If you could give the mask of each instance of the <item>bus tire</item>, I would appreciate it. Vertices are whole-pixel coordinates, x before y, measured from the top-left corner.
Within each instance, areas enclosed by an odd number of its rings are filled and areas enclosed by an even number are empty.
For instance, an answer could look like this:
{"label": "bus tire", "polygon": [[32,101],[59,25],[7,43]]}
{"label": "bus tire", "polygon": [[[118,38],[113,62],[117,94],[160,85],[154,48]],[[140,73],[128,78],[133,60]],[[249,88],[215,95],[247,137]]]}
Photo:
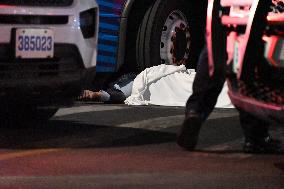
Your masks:
{"label": "bus tire", "polygon": [[[197,27],[193,27],[192,15],[186,1],[182,0],[157,0],[146,12],[142,21],[139,27],[136,43],[136,57],[137,65],[140,71],[145,69],[145,68],[161,64],[172,64],[176,65],[185,64],[194,69],[199,54],[204,42],[204,25],[199,27],[199,29],[203,27],[202,32],[198,31]],[[175,30],[174,34],[172,34],[171,30]],[[195,24],[199,21],[195,20]],[[193,30],[190,30],[192,26]]]}

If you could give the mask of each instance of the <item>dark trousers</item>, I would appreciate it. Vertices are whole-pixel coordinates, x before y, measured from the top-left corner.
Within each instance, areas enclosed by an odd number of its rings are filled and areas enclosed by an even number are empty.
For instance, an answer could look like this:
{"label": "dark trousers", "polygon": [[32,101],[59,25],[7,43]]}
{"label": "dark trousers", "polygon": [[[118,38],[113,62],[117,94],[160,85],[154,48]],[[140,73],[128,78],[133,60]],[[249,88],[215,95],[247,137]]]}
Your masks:
{"label": "dark trousers", "polygon": [[106,103],[124,103],[124,102],[126,99],[126,97],[122,91],[114,88],[113,86],[112,88],[108,88],[106,91],[110,96],[110,97],[109,101],[104,102]]}
{"label": "dark trousers", "polygon": [[[218,70],[213,77],[209,77],[208,54],[206,46],[202,51],[199,58],[196,71],[196,74],[193,85],[193,93],[189,98],[186,104],[186,112],[192,110],[198,113],[201,117],[204,122],[213,110],[216,104],[218,97],[222,90],[225,80],[225,65],[223,66],[223,70]],[[268,128],[269,124],[265,121],[258,118],[242,110],[239,110],[239,114],[240,122],[246,140],[253,139],[260,137],[268,136]]]}

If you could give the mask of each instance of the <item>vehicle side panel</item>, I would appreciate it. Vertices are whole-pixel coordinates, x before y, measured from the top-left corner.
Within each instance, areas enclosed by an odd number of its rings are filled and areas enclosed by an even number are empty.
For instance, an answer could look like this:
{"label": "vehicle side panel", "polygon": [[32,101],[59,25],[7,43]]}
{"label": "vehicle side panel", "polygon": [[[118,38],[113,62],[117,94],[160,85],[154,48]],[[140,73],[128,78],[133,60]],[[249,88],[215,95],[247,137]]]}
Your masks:
{"label": "vehicle side panel", "polygon": [[100,18],[99,31],[98,45],[98,49],[97,68],[96,67],[97,72],[112,72],[116,71],[117,65],[117,61],[119,41],[119,34],[121,17],[122,11],[127,0],[96,0],[99,5],[100,12],[99,14]]}

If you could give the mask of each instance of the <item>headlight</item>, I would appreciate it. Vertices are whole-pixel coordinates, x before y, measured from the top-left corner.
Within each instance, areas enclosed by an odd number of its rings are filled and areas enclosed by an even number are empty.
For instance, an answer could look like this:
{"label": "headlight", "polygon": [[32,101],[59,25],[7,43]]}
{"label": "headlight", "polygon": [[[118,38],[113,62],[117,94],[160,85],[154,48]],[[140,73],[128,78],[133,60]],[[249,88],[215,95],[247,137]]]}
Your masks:
{"label": "headlight", "polygon": [[85,38],[89,38],[94,37],[96,30],[96,18],[97,10],[96,8],[92,8],[92,9],[87,10],[80,13],[80,26],[82,33],[84,37]]}

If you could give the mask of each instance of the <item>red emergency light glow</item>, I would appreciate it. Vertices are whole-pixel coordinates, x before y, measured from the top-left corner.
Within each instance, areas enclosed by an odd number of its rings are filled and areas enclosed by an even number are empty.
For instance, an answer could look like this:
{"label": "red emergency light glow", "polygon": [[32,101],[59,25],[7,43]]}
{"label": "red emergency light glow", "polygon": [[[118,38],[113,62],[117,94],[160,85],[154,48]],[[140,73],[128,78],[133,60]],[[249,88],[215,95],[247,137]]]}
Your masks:
{"label": "red emergency light glow", "polygon": [[10,5],[6,5],[0,4],[0,8],[4,8],[13,7]]}
{"label": "red emergency light glow", "polygon": [[283,23],[284,21],[284,13],[276,13],[278,14],[273,13],[271,15],[270,13],[267,17],[268,22],[274,24],[272,23],[276,24],[279,23]]}
{"label": "red emergency light glow", "polygon": [[11,5],[1,5],[0,3],[0,8],[4,8],[11,7]]}

